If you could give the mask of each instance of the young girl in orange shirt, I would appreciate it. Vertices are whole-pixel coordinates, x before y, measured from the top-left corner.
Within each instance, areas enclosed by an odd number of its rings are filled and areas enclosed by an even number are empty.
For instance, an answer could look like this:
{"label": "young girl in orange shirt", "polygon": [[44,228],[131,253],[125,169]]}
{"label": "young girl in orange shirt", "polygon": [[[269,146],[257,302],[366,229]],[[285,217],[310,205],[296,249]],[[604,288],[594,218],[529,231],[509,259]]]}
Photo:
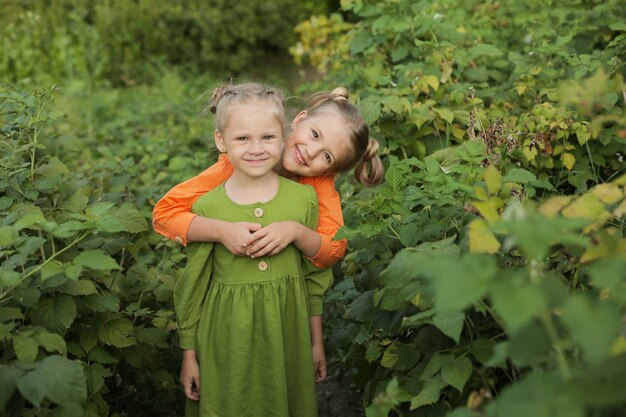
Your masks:
{"label": "young girl in orange shirt", "polygon": [[286,138],[281,161],[274,170],[282,176],[314,187],[319,202],[319,217],[317,230],[313,231],[300,224],[281,222],[262,227],[258,224],[246,222],[228,223],[199,216],[190,212],[193,203],[201,196],[225,181],[233,174],[233,168],[226,154],[221,155],[217,163],[198,175],[172,188],[155,206],[153,212],[153,228],[159,233],[182,244],[189,242],[220,242],[236,255],[257,257],[276,254],[293,242],[302,241],[309,243],[305,247],[297,247],[318,268],[327,268],[344,257],[347,244],[346,240],[332,240],[343,223],[339,196],[334,186],[335,175],[353,168],[355,177],[364,186],[372,186],[381,183],[384,173],[382,163],[377,153],[378,141],[369,138],[369,130],[358,109],[348,101],[348,92],[345,88],[339,87],[330,92],[321,92],[311,96],[305,109],[297,115],[291,124],[291,131]]}

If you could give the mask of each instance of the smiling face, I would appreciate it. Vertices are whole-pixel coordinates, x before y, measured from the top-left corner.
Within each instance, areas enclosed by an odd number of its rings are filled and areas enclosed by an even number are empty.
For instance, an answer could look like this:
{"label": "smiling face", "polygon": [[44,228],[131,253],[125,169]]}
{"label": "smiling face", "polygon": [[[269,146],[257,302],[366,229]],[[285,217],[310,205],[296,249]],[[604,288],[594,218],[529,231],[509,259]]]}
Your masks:
{"label": "smiling face", "polygon": [[257,101],[253,101],[240,104],[236,104],[229,108],[229,113],[225,124],[221,131],[215,130],[214,135],[217,148],[222,152],[226,152],[231,163],[235,170],[235,175],[241,175],[251,178],[261,178],[271,173],[273,167],[279,162],[283,147],[282,136],[283,132],[281,123],[276,116],[276,111],[271,104]]}
{"label": "smiling face", "polygon": [[292,131],[286,138],[282,159],[282,167],[291,173],[297,175],[309,177],[337,173],[333,169],[352,157],[354,151],[351,144],[349,127],[341,116],[335,112],[326,111],[310,116],[305,112],[301,112],[294,120],[291,125]]}

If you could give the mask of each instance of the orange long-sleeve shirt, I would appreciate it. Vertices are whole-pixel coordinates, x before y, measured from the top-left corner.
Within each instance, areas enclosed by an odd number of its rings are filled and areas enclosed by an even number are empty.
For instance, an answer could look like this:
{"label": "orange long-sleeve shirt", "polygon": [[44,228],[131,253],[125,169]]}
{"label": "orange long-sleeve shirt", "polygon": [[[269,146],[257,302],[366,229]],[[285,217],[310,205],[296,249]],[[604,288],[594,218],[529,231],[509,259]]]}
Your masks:
{"label": "orange long-sleeve shirt", "polygon": [[[190,211],[196,199],[213,189],[229,178],[233,172],[233,168],[225,154],[221,154],[217,162],[197,176],[175,186],[158,201],[153,210],[153,227],[156,232],[183,245],[187,244],[186,238],[190,223],[197,216]],[[321,176],[319,177],[300,177],[299,183],[312,185],[317,193],[319,210],[317,231],[320,235],[322,242],[319,252],[309,259],[317,268],[328,268],[344,257],[347,244],[346,240],[332,240],[343,223],[343,219],[339,196],[334,185],[334,176]]]}

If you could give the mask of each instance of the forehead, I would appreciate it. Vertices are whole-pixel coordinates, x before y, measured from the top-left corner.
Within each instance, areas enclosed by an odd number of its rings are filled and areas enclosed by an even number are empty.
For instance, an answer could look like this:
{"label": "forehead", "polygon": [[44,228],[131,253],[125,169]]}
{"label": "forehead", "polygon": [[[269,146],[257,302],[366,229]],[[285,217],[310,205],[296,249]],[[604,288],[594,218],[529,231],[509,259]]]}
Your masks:
{"label": "forehead", "polygon": [[281,110],[275,104],[268,102],[253,101],[244,103],[235,103],[229,106],[224,123],[224,129],[233,130],[255,128],[269,129],[267,128],[277,129],[282,131],[283,127],[283,123],[281,115]]}

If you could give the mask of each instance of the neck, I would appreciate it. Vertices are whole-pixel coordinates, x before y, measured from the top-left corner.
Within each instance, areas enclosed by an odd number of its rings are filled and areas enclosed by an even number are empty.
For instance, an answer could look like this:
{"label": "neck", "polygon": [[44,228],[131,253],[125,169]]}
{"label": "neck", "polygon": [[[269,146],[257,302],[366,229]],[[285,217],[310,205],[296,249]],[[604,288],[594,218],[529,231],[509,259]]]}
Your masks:
{"label": "neck", "polygon": [[235,202],[239,204],[250,204],[258,202],[265,202],[271,200],[275,195],[278,189],[278,178],[277,174],[271,171],[267,174],[261,177],[251,177],[238,173],[236,170],[231,177],[225,182],[225,188],[228,196]]}
{"label": "neck", "polygon": [[298,175],[294,174],[291,172],[285,169],[282,165],[282,163],[278,163],[273,169],[274,172],[279,175],[285,178],[296,181],[298,177]]}

